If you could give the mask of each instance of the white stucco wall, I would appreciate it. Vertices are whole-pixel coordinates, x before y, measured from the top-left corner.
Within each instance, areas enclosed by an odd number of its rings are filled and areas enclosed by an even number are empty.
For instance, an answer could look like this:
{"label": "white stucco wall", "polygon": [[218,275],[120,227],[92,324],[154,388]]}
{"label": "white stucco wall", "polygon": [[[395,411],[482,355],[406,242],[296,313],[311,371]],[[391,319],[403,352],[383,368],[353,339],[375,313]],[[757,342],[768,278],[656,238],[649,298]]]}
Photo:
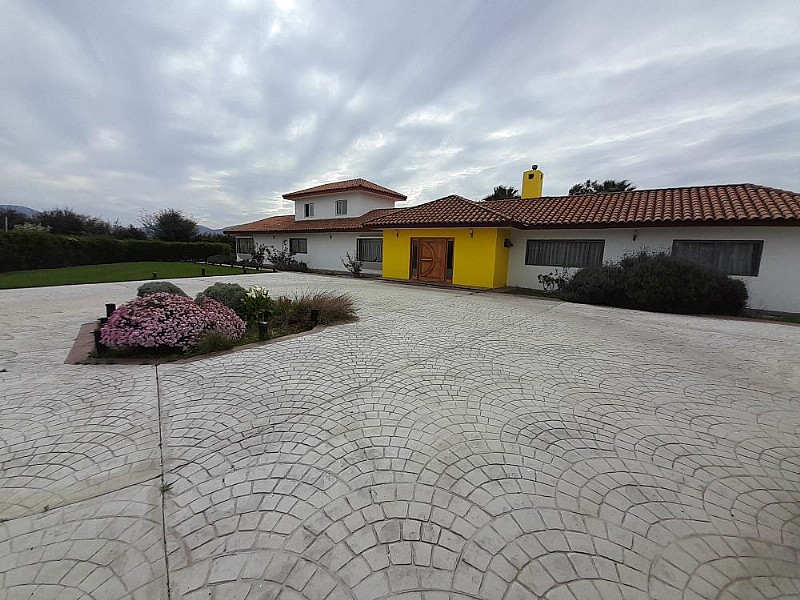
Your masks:
{"label": "white stucco wall", "polygon": [[[300,199],[295,201],[295,220],[300,221],[307,221],[313,219],[304,217],[304,203],[314,203],[314,219],[349,218],[360,216],[372,210],[386,208],[393,208],[395,203],[393,199],[357,191],[338,194],[328,194]],[[347,215],[335,215],[336,200],[347,199]]]}
{"label": "white stucco wall", "polygon": [[[285,239],[288,245],[289,238],[306,238],[308,253],[294,255],[295,260],[306,263],[310,269],[344,272],[347,272],[341,261],[348,252],[355,258],[356,252],[356,241],[357,237],[372,238],[382,238],[382,231],[369,232],[312,233],[282,234],[254,234],[253,236],[256,247],[260,245],[273,246],[277,249],[281,249]],[[369,274],[381,275],[381,263],[364,263],[363,272]]]}
{"label": "white stucco wall", "polygon": [[555,267],[526,266],[525,262],[526,240],[531,239],[599,239],[605,240],[604,261],[618,260],[626,253],[645,249],[670,251],[674,239],[719,240],[763,240],[763,249],[758,277],[738,276],[747,285],[749,292],[748,307],[755,309],[800,313],[800,227],[782,227],[778,226],[756,227],[648,227],[636,229],[526,230],[512,230],[511,239],[514,245],[510,250],[509,259],[508,285],[521,287],[541,289],[537,276],[559,270]]}

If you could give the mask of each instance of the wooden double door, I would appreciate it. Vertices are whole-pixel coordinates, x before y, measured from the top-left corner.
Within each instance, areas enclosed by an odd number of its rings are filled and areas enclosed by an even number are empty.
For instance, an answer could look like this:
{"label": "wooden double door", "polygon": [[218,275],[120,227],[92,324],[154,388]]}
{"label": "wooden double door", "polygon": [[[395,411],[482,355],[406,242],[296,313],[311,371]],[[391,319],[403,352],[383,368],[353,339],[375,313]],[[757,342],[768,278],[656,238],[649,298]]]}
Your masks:
{"label": "wooden double door", "polygon": [[422,282],[441,283],[451,283],[453,266],[454,242],[453,238],[411,238],[411,259],[410,272],[411,278]]}

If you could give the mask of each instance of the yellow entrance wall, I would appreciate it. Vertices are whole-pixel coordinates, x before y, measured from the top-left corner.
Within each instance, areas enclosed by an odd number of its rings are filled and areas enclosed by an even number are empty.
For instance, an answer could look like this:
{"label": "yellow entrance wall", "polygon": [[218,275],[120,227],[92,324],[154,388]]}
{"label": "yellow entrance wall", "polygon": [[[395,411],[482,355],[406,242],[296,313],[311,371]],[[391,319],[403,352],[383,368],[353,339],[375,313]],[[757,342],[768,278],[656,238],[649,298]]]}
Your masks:
{"label": "yellow entrance wall", "polygon": [[507,281],[509,249],[504,247],[504,240],[509,237],[509,231],[503,228],[446,228],[388,229],[383,231],[383,269],[382,274],[384,278],[409,280],[410,271],[410,238],[454,238],[453,284],[473,287],[492,288],[505,286]]}

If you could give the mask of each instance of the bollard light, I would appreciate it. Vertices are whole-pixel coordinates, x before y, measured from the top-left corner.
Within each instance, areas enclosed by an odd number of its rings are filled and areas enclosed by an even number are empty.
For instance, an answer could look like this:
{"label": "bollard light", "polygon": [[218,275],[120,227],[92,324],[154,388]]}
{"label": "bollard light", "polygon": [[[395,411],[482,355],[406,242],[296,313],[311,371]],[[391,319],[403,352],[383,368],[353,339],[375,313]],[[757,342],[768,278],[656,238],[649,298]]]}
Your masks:
{"label": "bollard light", "polygon": [[157,272],[153,272],[152,275],[152,279],[157,279],[158,275],[157,276]]}
{"label": "bollard light", "polygon": [[313,309],[309,312],[311,313],[312,326],[317,326],[319,318],[319,310],[315,309]]}
{"label": "bollard light", "polygon": [[201,267],[201,276],[206,276],[206,269],[205,267]]}
{"label": "bollard light", "polygon": [[107,303],[105,304],[106,312],[106,317],[110,317],[116,309],[116,304],[114,303]]}
{"label": "bollard light", "polygon": [[98,356],[102,356],[107,350],[106,346],[100,341],[101,333],[99,329],[93,331],[95,347],[96,353],[97,351]]}
{"label": "bollard light", "polygon": [[264,341],[268,339],[268,322],[262,321],[258,323],[258,333],[260,341]]}

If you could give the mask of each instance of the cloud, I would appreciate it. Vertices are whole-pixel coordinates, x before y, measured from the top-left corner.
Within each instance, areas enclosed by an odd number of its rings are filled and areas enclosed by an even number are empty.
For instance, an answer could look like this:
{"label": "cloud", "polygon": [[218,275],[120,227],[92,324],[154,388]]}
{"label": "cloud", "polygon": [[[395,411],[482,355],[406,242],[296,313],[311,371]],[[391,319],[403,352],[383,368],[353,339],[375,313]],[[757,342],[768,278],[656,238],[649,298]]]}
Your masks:
{"label": "cloud", "polygon": [[751,3],[532,3],[520,1],[372,2],[263,2],[251,0],[183,5],[155,2],[119,3],[57,3],[14,0],[6,3],[0,29],[0,185],[0,202],[43,208],[62,206],[124,222],[136,222],[140,211],[176,207],[216,227],[288,212],[282,193],[335,179],[364,177],[407,194],[412,204],[452,193],[480,198],[498,184],[519,186],[521,172],[535,161],[546,171],[545,194],[563,194],[573,183],[587,179],[626,178],[643,187],[748,181],[797,190],[800,147],[800,43],[793,26],[800,16],[800,6],[779,2]]}

